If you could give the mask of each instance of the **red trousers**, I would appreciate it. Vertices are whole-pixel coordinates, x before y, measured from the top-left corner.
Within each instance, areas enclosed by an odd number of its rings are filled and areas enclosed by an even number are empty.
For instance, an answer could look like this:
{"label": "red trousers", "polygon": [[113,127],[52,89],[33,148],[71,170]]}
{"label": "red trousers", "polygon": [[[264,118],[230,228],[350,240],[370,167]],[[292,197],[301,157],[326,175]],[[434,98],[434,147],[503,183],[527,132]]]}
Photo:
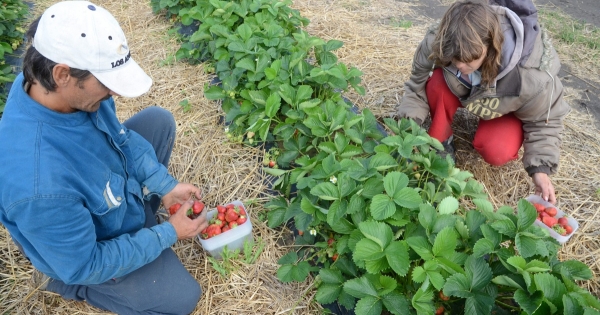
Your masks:
{"label": "red trousers", "polygon": [[[523,134],[522,123],[513,113],[489,120],[480,119],[474,138],[473,143],[474,148],[478,151],[486,162],[492,165],[499,166],[518,158],[518,152],[523,142]],[[426,92],[429,103],[432,120],[431,126],[428,132],[430,136],[441,141],[447,140],[453,133],[451,127],[455,113],[462,106],[457,96],[454,95],[448,87],[443,76],[443,69],[438,68],[434,70],[433,74],[428,80],[426,84]]]}

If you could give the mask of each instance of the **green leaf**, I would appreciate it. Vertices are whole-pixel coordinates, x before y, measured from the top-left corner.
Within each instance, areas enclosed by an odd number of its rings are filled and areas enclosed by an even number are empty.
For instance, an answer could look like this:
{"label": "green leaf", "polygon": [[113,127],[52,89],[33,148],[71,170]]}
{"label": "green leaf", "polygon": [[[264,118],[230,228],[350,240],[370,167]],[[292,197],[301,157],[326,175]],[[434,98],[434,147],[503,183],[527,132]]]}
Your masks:
{"label": "green leaf", "polygon": [[471,276],[472,281],[471,286],[471,290],[477,291],[482,289],[490,283],[493,275],[491,269],[484,259],[480,258],[475,258],[472,256],[467,259],[465,263],[465,270],[467,274]]}
{"label": "green leaf", "polygon": [[438,206],[438,210],[440,214],[452,214],[456,212],[457,209],[458,211],[459,205],[458,200],[452,196],[448,196],[441,201]]}
{"label": "green leaf", "polygon": [[235,66],[238,68],[241,68],[250,71],[254,72],[255,70],[255,60],[250,57],[246,57],[236,62]]}
{"label": "green leaf", "polygon": [[393,199],[396,204],[403,207],[410,209],[418,209],[421,203],[422,203],[422,199],[419,193],[413,188],[409,187],[406,187],[401,189],[401,190],[394,194]]}
{"label": "green leaf", "polygon": [[339,284],[341,285],[345,280],[340,271],[327,268],[323,268],[319,270],[319,276],[323,283],[332,284]]}
{"label": "green leaf", "polygon": [[[528,314],[533,314],[541,305],[543,301],[544,297],[542,291],[536,291],[531,295],[527,292],[521,289],[517,289],[514,294],[514,299],[524,311]],[[570,313],[565,313],[568,314]]]}
{"label": "green leaf", "polygon": [[370,178],[364,183],[363,187],[362,196],[366,198],[372,198],[376,195],[382,193],[384,190],[383,181],[379,178]]}
{"label": "green leaf", "polygon": [[331,200],[331,201],[339,199],[339,192],[336,186],[333,184],[329,182],[324,182],[317,185],[310,190],[310,193],[315,196],[319,197],[320,199],[327,200]]}
{"label": "green leaf", "polygon": [[518,203],[517,214],[517,219],[518,217],[517,223],[518,231],[524,231],[534,223],[538,215],[538,214],[534,206],[530,202],[525,199],[520,199]]}
{"label": "green leaf", "polygon": [[429,260],[433,259],[433,255],[431,252],[432,246],[426,238],[419,236],[413,236],[415,237],[410,237],[406,239],[407,244],[423,259],[425,260]]}
{"label": "green leaf", "polygon": [[345,282],[343,286],[345,292],[356,298],[362,298],[368,296],[378,297],[377,291],[374,285],[368,280],[366,276],[363,277],[351,279]]}
{"label": "green leaf", "polygon": [[488,239],[483,238],[478,240],[475,244],[473,248],[473,255],[474,255],[479,258],[487,254],[492,254],[495,250],[495,244],[491,241]]}
{"label": "green leaf", "polygon": [[432,250],[433,254],[437,257],[440,256],[449,258],[453,255],[455,247],[457,246],[457,236],[455,232],[453,227],[446,227],[438,233],[435,239],[434,244]]}
{"label": "green leaf", "polygon": [[226,96],[222,88],[218,86],[212,86],[206,90],[205,91],[205,97],[210,100],[220,100],[226,97]]}
{"label": "green leaf", "polygon": [[429,231],[433,228],[433,224],[437,216],[437,213],[435,209],[431,205],[427,204],[420,204],[419,208],[420,210],[418,214],[418,219],[420,224],[428,231]]}
{"label": "green leaf", "polygon": [[278,112],[280,108],[281,104],[281,100],[280,96],[276,93],[273,93],[267,98],[265,108],[265,113],[269,118],[273,118]]}
{"label": "green leaf", "polygon": [[302,261],[295,265],[287,264],[280,266],[277,272],[278,279],[282,282],[289,282],[294,281],[301,282],[305,280],[309,273],[310,267],[309,263],[305,261]]}
{"label": "green leaf", "polygon": [[[513,279],[511,276],[505,275],[500,275],[492,279],[492,282],[498,285],[500,285],[514,288],[518,289],[522,289],[526,288]],[[514,278],[518,275],[513,275]]]}
{"label": "green leaf", "polygon": [[396,160],[389,154],[385,153],[376,153],[371,159],[369,165],[369,167],[377,169],[378,171],[382,171],[391,168],[395,167],[398,165]]}
{"label": "green leaf", "polygon": [[523,233],[518,233],[515,238],[515,245],[520,254],[525,258],[531,257],[537,254],[539,254],[538,249],[538,242],[542,243],[541,245],[544,246],[543,240],[539,240],[522,234]]}
{"label": "green leaf", "polygon": [[410,265],[409,256],[407,248],[405,244],[399,241],[393,241],[390,245],[386,247],[385,252],[388,263],[392,269],[400,276],[405,276],[409,269]]}
{"label": "green leaf", "polygon": [[382,303],[378,297],[368,296],[359,300],[356,304],[355,311],[356,315],[380,315],[382,311]]}
{"label": "green leaf", "polygon": [[548,300],[558,308],[561,309],[562,307],[562,297],[566,292],[566,288],[564,284],[558,279],[553,275],[549,273],[539,273],[534,275],[534,282],[537,289],[543,292],[545,298]]}
{"label": "green leaf", "polygon": [[319,286],[316,293],[315,298],[319,303],[324,304],[328,304],[333,302],[337,300],[339,296],[342,291],[342,284],[328,284],[326,283]]}
{"label": "green leaf", "polygon": [[391,241],[393,237],[393,233],[389,225],[382,222],[368,221],[359,224],[358,228],[365,237],[377,243],[380,247],[382,249],[386,248]]}
{"label": "green leaf", "polygon": [[384,186],[385,190],[388,195],[393,196],[403,188],[404,188],[409,184],[409,179],[407,175],[401,172],[394,171],[387,174],[384,178]]}
{"label": "green leaf", "polygon": [[393,291],[381,297],[383,304],[390,313],[397,315],[402,315],[409,314],[409,306],[408,301],[405,296],[400,293],[401,292]]}
{"label": "green leaf", "polygon": [[416,310],[418,315],[429,315],[433,314],[435,310],[432,302],[433,298],[433,292],[430,290],[417,290],[412,299],[412,305]]}
{"label": "green leaf", "polygon": [[574,260],[568,260],[559,263],[553,267],[554,270],[558,270],[560,274],[574,281],[581,280],[588,280],[593,278],[593,274],[588,266],[584,263],[580,261]]}
{"label": "green leaf", "polygon": [[453,296],[462,298],[466,298],[471,296],[470,287],[470,281],[465,274],[456,273],[447,278],[444,287],[443,291],[445,295],[449,296]]}
{"label": "green leaf", "polygon": [[357,243],[355,249],[353,253],[353,259],[356,261],[362,261],[360,260],[368,261],[372,261],[382,259],[385,255],[383,249],[375,242],[369,239],[365,238]]}
{"label": "green leaf", "polygon": [[388,218],[394,214],[396,210],[396,204],[389,196],[382,194],[373,197],[370,206],[371,215],[372,215],[374,219],[379,220],[384,220]]}
{"label": "green leaf", "polygon": [[514,238],[516,235],[516,230],[517,228],[512,220],[508,219],[506,219],[502,220],[496,221],[491,224],[491,227],[503,234]]}
{"label": "green leaf", "polygon": [[418,266],[414,268],[412,272],[412,280],[415,282],[419,283],[423,283],[427,278],[427,273],[423,267],[422,266]]}

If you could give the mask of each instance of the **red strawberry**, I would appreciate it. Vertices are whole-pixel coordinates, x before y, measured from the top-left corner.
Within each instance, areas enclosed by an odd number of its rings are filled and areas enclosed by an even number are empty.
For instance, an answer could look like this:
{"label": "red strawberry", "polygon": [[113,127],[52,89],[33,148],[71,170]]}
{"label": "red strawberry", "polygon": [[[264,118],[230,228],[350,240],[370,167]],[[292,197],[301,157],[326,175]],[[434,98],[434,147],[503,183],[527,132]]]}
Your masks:
{"label": "red strawberry", "polygon": [[218,213],[217,215],[217,219],[222,220],[220,221],[225,221],[225,213]]}
{"label": "red strawberry", "polygon": [[174,204],[169,208],[169,212],[171,216],[172,215],[176,213],[179,209],[181,206],[181,204],[177,203],[175,204]]}
{"label": "red strawberry", "polygon": [[193,213],[197,215],[198,214],[200,214],[203,210],[205,206],[202,202],[195,200],[192,209],[193,209]]}
{"label": "red strawberry", "polygon": [[225,213],[226,209],[226,207],[222,205],[218,205],[217,208],[218,213]]}
{"label": "red strawberry", "polygon": [[440,299],[444,301],[447,301],[451,298],[445,295],[444,294],[442,291],[439,291],[439,295]]}
{"label": "red strawberry", "polygon": [[225,206],[227,210],[228,209],[232,209],[236,206],[233,204],[229,204]]}
{"label": "red strawberry", "polygon": [[553,217],[556,216],[557,212],[557,209],[552,207],[548,207],[544,209],[546,210],[545,211],[548,215]]}
{"label": "red strawberry", "polygon": [[570,235],[573,231],[573,227],[568,224],[564,226],[564,230],[565,229],[567,235]]}
{"label": "red strawberry", "polygon": [[225,222],[218,219],[217,219],[215,220],[214,220],[213,224],[220,226],[218,227],[223,227],[225,224]]}
{"label": "red strawberry", "polygon": [[299,230],[298,233],[301,237],[304,233],[303,231]]}
{"label": "red strawberry", "polygon": [[221,228],[220,226],[215,224],[212,224],[207,227],[207,232],[208,238],[210,238],[221,233]]}
{"label": "red strawberry", "polygon": [[246,212],[244,207],[242,206],[238,206],[239,210],[239,214],[242,215],[246,215]]}
{"label": "red strawberry", "polygon": [[443,315],[445,310],[443,306],[439,306],[435,313],[435,315]]}
{"label": "red strawberry", "polygon": [[333,238],[329,238],[327,242],[330,247],[331,247],[334,242],[334,239]]}
{"label": "red strawberry", "polygon": [[269,164],[269,167],[273,168],[276,164],[276,162],[272,160],[270,160],[268,166]]}
{"label": "red strawberry", "polygon": [[543,218],[542,221],[544,224],[551,228],[555,225],[557,224],[557,219],[553,217],[547,216]]}
{"label": "red strawberry", "polygon": [[224,233],[230,230],[229,226],[227,225],[226,225],[222,227],[221,232]]}
{"label": "red strawberry", "polygon": [[335,253],[334,255],[333,253],[332,260],[335,262],[337,260],[339,255],[337,254],[339,253]]}
{"label": "red strawberry", "polygon": [[230,222],[229,223],[229,228],[232,229],[237,227],[238,225],[238,223],[234,221]]}
{"label": "red strawberry", "polygon": [[239,215],[232,209],[228,209],[226,213],[225,214],[225,218],[227,222],[232,222],[236,221],[239,217]]}
{"label": "red strawberry", "polygon": [[558,224],[559,224],[564,227],[564,226],[568,224],[568,219],[565,217],[560,217],[562,218],[558,218]]}
{"label": "red strawberry", "polygon": [[537,212],[541,212],[545,210],[545,206],[541,204],[537,203],[533,203],[534,208],[535,207]]}

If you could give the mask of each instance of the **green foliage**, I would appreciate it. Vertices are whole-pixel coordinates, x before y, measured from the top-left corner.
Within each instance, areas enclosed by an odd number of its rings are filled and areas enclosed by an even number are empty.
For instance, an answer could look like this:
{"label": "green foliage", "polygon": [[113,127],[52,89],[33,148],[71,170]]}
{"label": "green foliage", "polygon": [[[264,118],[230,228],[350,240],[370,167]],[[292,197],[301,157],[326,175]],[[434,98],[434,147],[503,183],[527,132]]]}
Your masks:
{"label": "green foliage", "polygon": [[[295,238],[296,246],[279,260],[278,278],[283,282],[304,281],[311,274],[316,276],[316,300],[324,305],[335,301],[359,315],[388,313],[397,314],[432,314],[441,304],[452,314],[484,314],[520,311],[524,314],[573,314],[600,310],[600,302],[588,292],[576,285],[576,281],[591,279],[592,273],[586,265],[576,261],[557,261],[558,243],[535,224],[536,210],[527,201],[521,200],[515,209],[505,206],[495,210],[483,188],[470,173],[456,168],[451,158],[441,158],[436,152],[444,147],[413,121],[384,119],[385,131],[370,110],[355,113],[341,94],[352,89],[362,94],[361,72],[338,61],[334,52],[344,44],[336,40],[327,41],[310,35],[302,29],[310,22],[291,8],[290,0],[207,0],[173,11],[185,26],[200,22],[198,30],[185,40],[176,56],[197,63],[204,57],[220,81],[219,85],[206,85],[205,97],[222,102],[229,138],[251,145],[267,142],[276,145],[265,160],[276,160],[276,167],[265,167],[263,171],[276,178],[273,187],[282,193],[266,203],[268,227],[275,228],[292,221],[302,234]],[[159,8],[178,8],[183,2],[161,2]]]}
{"label": "green foliage", "polygon": [[[7,64],[5,58],[5,54],[11,54],[23,43],[23,36],[25,31],[21,25],[23,18],[28,14],[28,6],[21,0],[3,0],[0,6],[0,90],[4,89],[6,84],[11,82],[15,79],[16,75],[13,71],[11,65]],[[0,94],[0,118],[4,108],[8,90]]]}

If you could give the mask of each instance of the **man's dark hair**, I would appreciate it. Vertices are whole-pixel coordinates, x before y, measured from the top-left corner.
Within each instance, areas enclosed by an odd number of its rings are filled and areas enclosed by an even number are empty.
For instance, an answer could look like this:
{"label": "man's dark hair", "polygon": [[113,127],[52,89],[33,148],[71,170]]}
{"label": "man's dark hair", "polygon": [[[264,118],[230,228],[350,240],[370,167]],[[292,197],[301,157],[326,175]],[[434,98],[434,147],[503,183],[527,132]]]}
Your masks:
{"label": "man's dark hair", "polygon": [[[52,72],[57,63],[45,57],[37,51],[33,45],[30,45],[25,54],[23,62],[23,73],[25,80],[29,83],[33,85],[36,79],[46,90],[51,92],[55,91],[57,85],[53,78]],[[90,71],[70,68],[70,75],[77,79],[77,83],[79,84],[87,79],[91,75]],[[26,39],[32,44],[41,16],[40,16],[30,24],[28,31],[26,33]]]}

